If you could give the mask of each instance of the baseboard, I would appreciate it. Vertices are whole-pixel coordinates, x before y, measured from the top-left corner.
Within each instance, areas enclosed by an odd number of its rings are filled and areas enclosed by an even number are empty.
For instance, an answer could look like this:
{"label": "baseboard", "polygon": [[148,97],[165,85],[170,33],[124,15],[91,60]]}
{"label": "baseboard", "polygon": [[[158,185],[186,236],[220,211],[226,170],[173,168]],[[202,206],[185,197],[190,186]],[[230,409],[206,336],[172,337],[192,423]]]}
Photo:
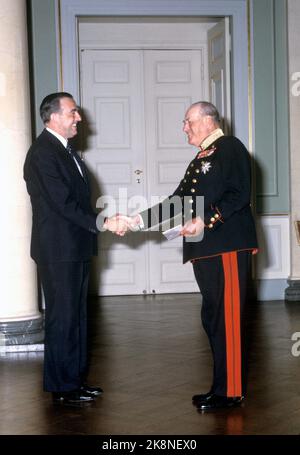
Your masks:
{"label": "baseboard", "polygon": [[265,301],[268,300],[284,300],[285,296],[285,290],[288,286],[287,279],[266,279],[264,280],[256,280],[256,288],[257,300]]}

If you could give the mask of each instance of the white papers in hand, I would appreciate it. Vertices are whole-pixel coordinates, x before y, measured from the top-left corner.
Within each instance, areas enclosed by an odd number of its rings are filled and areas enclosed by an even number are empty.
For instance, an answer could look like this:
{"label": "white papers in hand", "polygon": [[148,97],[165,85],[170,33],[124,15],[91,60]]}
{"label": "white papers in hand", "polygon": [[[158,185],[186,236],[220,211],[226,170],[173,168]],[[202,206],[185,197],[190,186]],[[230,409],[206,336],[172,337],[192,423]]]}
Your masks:
{"label": "white papers in hand", "polygon": [[163,232],[163,235],[168,239],[166,240],[171,240],[179,236],[182,229],[183,228],[182,225],[178,225],[174,227]]}

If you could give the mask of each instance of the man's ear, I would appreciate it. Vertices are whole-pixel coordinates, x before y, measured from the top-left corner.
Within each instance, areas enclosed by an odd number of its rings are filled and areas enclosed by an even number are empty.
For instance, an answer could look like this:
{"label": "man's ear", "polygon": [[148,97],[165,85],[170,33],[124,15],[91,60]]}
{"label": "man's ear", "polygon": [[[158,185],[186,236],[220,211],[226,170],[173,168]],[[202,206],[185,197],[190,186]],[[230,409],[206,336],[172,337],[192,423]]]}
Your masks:
{"label": "man's ear", "polygon": [[211,116],[205,116],[205,125],[210,129],[214,129],[214,124],[213,120]]}
{"label": "man's ear", "polygon": [[50,119],[48,123],[49,123],[52,124],[50,123],[56,124],[58,121],[58,113],[56,112],[50,114]]}
{"label": "man's ear", "polygon": [[50,120],[54,120],[57,119],[58,113],[56,112],[54,112],[50,114]]}

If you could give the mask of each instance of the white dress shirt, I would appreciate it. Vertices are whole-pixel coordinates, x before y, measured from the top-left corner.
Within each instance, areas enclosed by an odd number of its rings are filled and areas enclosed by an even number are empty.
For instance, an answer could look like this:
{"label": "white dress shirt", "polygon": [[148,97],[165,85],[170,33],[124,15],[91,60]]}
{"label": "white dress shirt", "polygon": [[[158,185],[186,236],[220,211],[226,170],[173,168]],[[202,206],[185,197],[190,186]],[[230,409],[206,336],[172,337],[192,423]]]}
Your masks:
{"label": "white dress shirt", "polygon": [[[46,130],[57,138],[62,144],[66,149],[67,152],[67,150],[68,140],[66,139],[58,133],[51,129],[47,127]],[[78,163],[74,157],[73,158],[74,162],[75,162],[78,169],[82,177],[83,177],[83,174],[81,169]]]}

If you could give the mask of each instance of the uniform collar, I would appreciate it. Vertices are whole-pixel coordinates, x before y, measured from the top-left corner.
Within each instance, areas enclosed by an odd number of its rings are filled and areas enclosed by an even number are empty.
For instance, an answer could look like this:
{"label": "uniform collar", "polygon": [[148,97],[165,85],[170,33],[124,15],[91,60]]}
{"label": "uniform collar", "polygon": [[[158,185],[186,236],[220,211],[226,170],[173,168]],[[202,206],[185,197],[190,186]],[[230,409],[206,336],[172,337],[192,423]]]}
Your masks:
{"label": "uniform collar", "polygon": [[223,136],[224,136],[224,134],[221,128],[217,128],[208,136],[201,142],[200,147],[200,152],[204,151],[205,150],[214,142],[219,138]]}

